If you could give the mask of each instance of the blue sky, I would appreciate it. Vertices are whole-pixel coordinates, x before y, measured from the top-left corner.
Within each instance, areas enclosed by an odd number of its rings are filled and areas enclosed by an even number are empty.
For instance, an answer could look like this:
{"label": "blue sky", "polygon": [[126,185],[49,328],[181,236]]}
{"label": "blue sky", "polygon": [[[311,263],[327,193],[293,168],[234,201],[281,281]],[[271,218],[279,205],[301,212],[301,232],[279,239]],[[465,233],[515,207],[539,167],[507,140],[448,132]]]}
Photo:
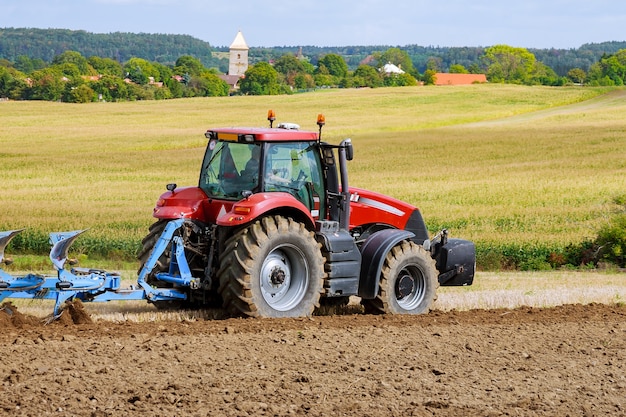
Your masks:
{"label": "blue sky", "polygon": [[300,45],[337,46],[357,45],[486,46],[501,44],[529,48],[576,48],[585,43],[626,40],[626,0],[522,0],[514,2],[491,0],[392,0],[291,0],[257,1],[251,0],[225,1],[203,0],[0,0],[0,27],[62,28],[100,33],[119,32],[184,34],[194,36],[216,46],[229,46],[238,30],[242,31],[249,46],[296,46]]}

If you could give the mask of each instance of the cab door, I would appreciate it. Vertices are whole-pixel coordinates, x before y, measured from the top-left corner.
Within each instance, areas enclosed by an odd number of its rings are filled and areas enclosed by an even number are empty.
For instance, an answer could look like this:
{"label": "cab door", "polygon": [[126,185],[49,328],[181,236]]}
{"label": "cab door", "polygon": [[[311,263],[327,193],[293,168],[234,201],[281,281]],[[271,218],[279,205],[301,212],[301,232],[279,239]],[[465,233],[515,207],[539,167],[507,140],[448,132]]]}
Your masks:
{"label": "cab door", "polygon": [[272,143],[267,146],[265,170],[263,177],[264,191],[281,191],[290,193],[310,210],[311,216],[316,220],[325,218],[326,214],[325,192],[318,147],[316,142],[291,142],[287,143]]}

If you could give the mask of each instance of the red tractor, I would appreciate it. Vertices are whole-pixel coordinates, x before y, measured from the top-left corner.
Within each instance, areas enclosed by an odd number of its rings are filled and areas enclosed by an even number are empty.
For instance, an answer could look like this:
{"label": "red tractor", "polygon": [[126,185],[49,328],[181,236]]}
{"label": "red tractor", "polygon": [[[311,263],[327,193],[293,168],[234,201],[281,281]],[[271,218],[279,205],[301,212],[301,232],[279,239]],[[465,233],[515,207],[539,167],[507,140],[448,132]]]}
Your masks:
{"label": "red tractor", "polygon": [[[166,193],[160,196],[152,215],[157,219],[144,239],[139,259],[145,265],[168,224],[178,220],[177,229],[171,234],[179,244],[162,251],[155,267],[146,273],[146,280],[152,287],[184,292],[184,300],[151,301],[163,308],[202,306],[224,307],[230,314],[257,317],[299,317],[311,315],[321,303],[347,303],[349,296],[359,296],[367,313],[418,314],[428,312],[435,299],[438,285],[462,286],[472,284],[475,269],[475,246],[471,241],[449,238],[445,229],[431,240],[420,211],[414,206],[383,195],[348,185],[347,161],[353,158],[352,140],[346,139],[336,146],[320,141],[324,117],[318,116],[319,131],[303,131],[295,124],[281,124],[274,129],[275,114],[271,110],[268,114],[269,128],[218,128],[205,132],[208,142],[197,187],[177,188],[176,184],[168,184]],[[163,279],[173,274],[183,263],[190,280]]]}

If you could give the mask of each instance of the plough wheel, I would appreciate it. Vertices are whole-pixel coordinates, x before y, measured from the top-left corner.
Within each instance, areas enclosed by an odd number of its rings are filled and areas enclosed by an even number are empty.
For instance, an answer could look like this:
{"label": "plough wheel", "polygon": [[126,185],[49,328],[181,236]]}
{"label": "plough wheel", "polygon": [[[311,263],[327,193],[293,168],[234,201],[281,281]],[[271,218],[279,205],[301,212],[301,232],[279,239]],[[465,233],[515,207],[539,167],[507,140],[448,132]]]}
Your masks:
{"label": "plough wheel", "polygon": [[257,317],[302,317],[311,315],[319,303],[324,277],[324,259],[321,254],[320,247],[312,232],[306,229],[304,225],[293,220],[279,216],[269,216],[257,221],[234,235],[228,240],[220,258],[219,283],[219,292],[224,302],[224,306],[230,314]]}

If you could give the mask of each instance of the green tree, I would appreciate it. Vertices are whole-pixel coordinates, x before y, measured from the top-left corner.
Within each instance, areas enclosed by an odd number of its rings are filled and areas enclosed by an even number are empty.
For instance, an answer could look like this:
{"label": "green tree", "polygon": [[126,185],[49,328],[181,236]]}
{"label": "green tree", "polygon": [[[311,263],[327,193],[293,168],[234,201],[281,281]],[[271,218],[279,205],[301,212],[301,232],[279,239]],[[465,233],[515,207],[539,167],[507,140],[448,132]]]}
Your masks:
{"label": "green tree", "polygon": [[316,86],[321,87],[328,87],[337,85],[338,83],[337,79],[331,75],[327,73],[316,73],[314,77],[315,83]]}
{"label": "green tree", "polygon": [[315,86],[315,81],[312,75],[307,73],[298,73],[294,78],[294,87],[300,90],[314,88]]}
{"label": "green tree", "polygon": [[596,86],[600,85],[604,86],[623,85],[626,81],[626,49],[622,49],[611,55],[603,55],[598,62],[594,63],[590,68],[587,74],[587,79],[590,84]]}
{"label": "green tree", "polygon": [[354,71],[353,78],[353,85],[356,87],[379,87],[383,85],[383,81],[378,71],[374,68],[368,65],[361,65]]}
{"label": "green tree", "polygon": [[206,70],[204,66],[201,61],[194,57],[189,55],[183,55],[176,60],[173,71],[175,74],[180,75],[188,74],[191,76],[199,76]]}
{"label": "green tree", "polygon": [[151,79],[155,81],[161,81],[159,72],[155,65],[149,61],[139,58],[131,58],[125,63],[124,68],[127,77],[137,84],[143,85],[149,83]]}
{"label": "green tree", "polygon": [[31,77],[32,83],[26,98],[34,100],[57,101],[61,100],[65,87],[65,83],[62,79],[63,75],[59,72],[51,68],[48,68],[32,72]]}
{"label": "green tree", "polygon": [[483,72],[478,63],[472,63],[469,68],[469,73],[474,74],[479,74],[483,73]]}
{"label": "green tree", "polygon": [[626,49],[623,49],[612,55],[608,56],[604,58],[600,61],[603,67],[604,75],[609,77],[610,79],[614,81],[615,85],[623,85],[626,78]]}
{"label": "green tree", "polygon": [[28,56],[24,55],[19,55],[16,59],[14,63],[14,67],[20,71],[24,73],[28,74],[35,70],[35,68],[32,61]]}
{"label": "green tree", "polygon": [[536,68],[536,59],[534,55],[525,48],[518,48],[506,45],[496,45],[486,49],[482,58],[486,65],[487,69],[487,77],[491,82],[524,83],[529,83]]}
{"label": "green tree", "polygon": [[586,72],[583,69],[579,68],[574,68],[570,70],[569,70],[567,74],[568,79],[572,82],[578,84],[583,84],[587,76]]}
{"label": "green tree", "polygon": [[81,79],[81,72],[78,66],[72,63],[66,62],[67,63],[56,64],[49,67],[49,68],[53,69],[61,74],[62,76],[72,80]]}
{"label": "green tree", "polygon": [[551,68],[540,62],[537,62],[534,70],[526,84],[533,84],[553,86],[560,86],[566,84],[567,80],[563,77],[559,77]]}
{"label": "green tree", "polygon": [[97,81],[90,83],[91,88],[99,95],[99,99],[106,101],[123,101],[128,99],[128,85],[121,78],[110,75],[105,75]]}
{"label": "green tree", "polygon": [[82,56],[79,52],[73,51],[66,51],[54,57],[52,61],[52,65],[57,66],[64,64],[72,64],[76,66],[78,70],[80,75],[96,75],[95,71],[86,58]]}
{"label": "green tree", "polygon": [[332,86],[337,84],[336,78],[331,75],[326,67],[322,64],[316,68],[314,78],[316,86],[321,87]]}
{"label": "green tree", "polygon": [[122,66],[120,63],[110,58],[102,58],[97,56],[93,56],[89,58],[88,57],[88,61],[97,74],[102,75],[111,75],[119,77],[124,77],[124,72]]}
{"label": "green tree", "polygon": [[450,67],[449,72],[451,73],[466,74],[470,72],[463,66],[464,65],[459,64],[452,64]]}
{"label": "green tree", "polygon": [[183,84],[182,84],[178,81],[172,78],[171,78],[164,81],[164,85],[166,85],[170,92],[172,98],[179,98],[183,97]]}
{"label": "green tree", "polygon": [[329,74],[340,79],[346,76],[348,72],[348,66],[343,57],[337,54],[330,53],[322,57],[318,62],[318,67],[322,66],[326,68]]}
{"label": "green tree", "polygon": [[24,98],[23,95],[28,87],[26,81],[26,75],[16,69],[12,68],[0,67],[0,97],[5,98],[17,99]]}
{"label": "green tree", "polygon": [[[296,84],[296,78],[300,75],[304,76],[306,72],[305,68],[301,60],[300,60],[291,54],[286,54],[277,59],[274,63],[274,68],[281,76],[285,84],[295,88],[307,88],[305,87],[298,87]],[[299,81],[300,85],[305,84],[306,79],[300,76]]]}
{"label": "green tree", "polygon": [[0,67],[0,98],[4,98],[9,97],[14,79],[6,67]]}
{"label": "green tree", "polygon": [[403,73],[399,74],[388,74],[383,77],[383,81],[385,86],[399,87],[404,86],[413,86],[417,85],[417,81],[411,74],[407,73]]}
{"label": "green tree", "polygon": [[286,76],[292,73],[306,73],[303,63],[298,58],[291,54],[286,54],[277,59],[274,63],[274,68],[277,72]]}
{"label": "green tree", "polygon": [[135,84],[141,85],[145,85],[150,82],[150,78],[144,73],[143,69],[139,66],[134,66],[136,67],[132,67],[126,68],[126,77]]}
{"label": "green tree", "polygon": [[68,94],[65,101],[75,103],[85,103],[93,101],[95,97],[95,93],[93,89],[85,84],[80,85],[80,86],[72,88]]}
{"label": "green tree", "polygon": [[127,88],[128,100],[132,101],[155,100],[155,87],[151,85],[147,84],[143,85],[137,84],[129,84]]}
{"label": "green tree", "polygon": [[211,97],[220,96],[228,96],[230,88],[229,85],[215,74],[208,72],[204,72],[198,79],[202,84],[202,96],[207,96]]}
{"label": "green tree", "polygon": [[426,66],[427,70],[431,70],[433,73],[440,72],[440,71],[442,67],[442,59],[439,57],[429,57],[427,61]]}
{"label": "green tree", "polygon": [[429,69],[424,72],[422,79],[425,85],[431,85],[435,84],[436,80],[436,73],[433,69]]}
{"label": "green tree", "polygon": [[278,80],[278,73],[268,62],[260,62],[250,67],[245,73],[245,77],[240,82],[240,90],[242,94],[257,95],[276,95],[280,93],[280,88]]}
{"label": "green tree", "polygon": [[173,70],[169,67],[165,65],[158,63],[153,63],[153,65],[156,69],[158,71],[159,75],[157,79],[165,83],[165,81],[171,79],[173,75]]}

